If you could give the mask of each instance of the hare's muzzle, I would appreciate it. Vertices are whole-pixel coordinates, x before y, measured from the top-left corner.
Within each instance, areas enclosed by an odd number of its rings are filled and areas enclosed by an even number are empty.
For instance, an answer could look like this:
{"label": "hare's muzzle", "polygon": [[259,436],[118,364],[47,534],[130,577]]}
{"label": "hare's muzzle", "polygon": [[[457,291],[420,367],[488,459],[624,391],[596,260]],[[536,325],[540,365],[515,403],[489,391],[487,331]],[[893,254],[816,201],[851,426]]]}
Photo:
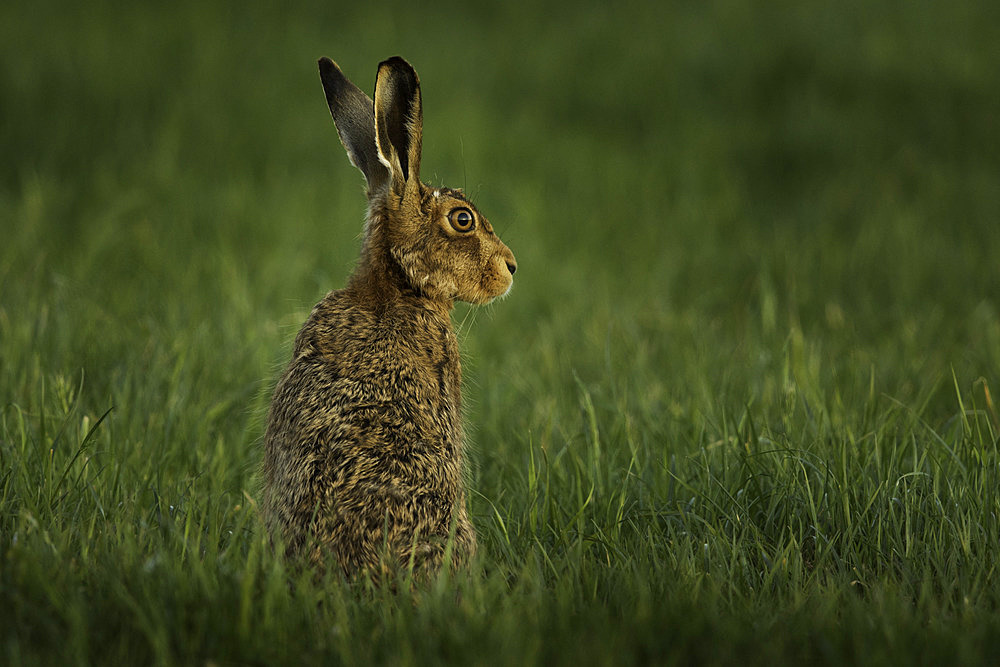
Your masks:
{"label": "hare's muzzle", "polygon": [[500,254],[510,275],[513,276],[517,268],[517,264],[514,256],[511,250],[502,241],[498,243],[501,247]]}
{"label": "hare's muzzle", "polygon": [[501,273],[499,277],[501,283],[506,283],[499,292],[498,296],[502,297],[507,295],[512,287],[513,283],[513,274],[516,272],[517,264],[513,254],[508,247],[501,242],[501,251],[495,261],[499,265],[505,266],[507,270],[507,276],[502,275],[502,269],[497,268]]}

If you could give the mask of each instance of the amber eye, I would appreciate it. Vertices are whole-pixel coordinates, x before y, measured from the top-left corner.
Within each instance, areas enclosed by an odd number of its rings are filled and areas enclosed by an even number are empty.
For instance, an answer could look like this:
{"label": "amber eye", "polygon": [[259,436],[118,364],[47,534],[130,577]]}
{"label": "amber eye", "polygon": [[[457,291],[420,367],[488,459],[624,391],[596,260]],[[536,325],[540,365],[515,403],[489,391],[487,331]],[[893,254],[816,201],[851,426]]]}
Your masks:
{"label": "amber eye", "polygon": [[475,221],[474,215],[468,208],[456,208],[451,211],[448,216],[450,222],[455,231],[464,232],[472,231]]}

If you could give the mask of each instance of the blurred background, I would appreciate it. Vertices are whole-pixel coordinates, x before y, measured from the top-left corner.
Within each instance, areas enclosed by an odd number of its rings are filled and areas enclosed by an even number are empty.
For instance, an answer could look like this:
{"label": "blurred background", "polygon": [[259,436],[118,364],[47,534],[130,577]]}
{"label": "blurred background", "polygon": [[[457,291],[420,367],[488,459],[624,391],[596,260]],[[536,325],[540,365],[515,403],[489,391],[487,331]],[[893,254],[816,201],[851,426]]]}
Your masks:
{"label": "blurred background", "polygon": [[[1000,5],[992,0],[593,1],[300,3],[7,0],[0,4],[0,629],[6,662],[164,664],[323,662],[424,664],[445,656],[465,665],[489,656],[510,664],[650,662],[785,662],[948,661],[993,650],[998,630],[996,572],[1000,350]],[[303,577],[294,587],[253,512],[264,414],[297,330],[321,296],[345,283],[358,254],[365,207],[364,182],[341,148],[320,84],[316,60],[329,55],[362,90],[372,91],[378,62],[395,54],[410,60],[421,76],[424,114],[423,180],[465,189],[518,257],[513,293],[487,308],[456,307],[469,429],[469,510],[479,534],[482,570],[458,597],[445,584],[419,606]]]}
{"label": "blurred background", "polygon": [[146,389],[216,415],[251,441],[259,435],[246,414],[259,414],[300,322],[324,292],[342,286],[357,256],[364,206],[363,179],[344,156],[323,98],[315,61],[326,54],[370,94],[378,61],[399,53],[417,67],[425,96],[424,181],[466,188],[514,251],[520,266],[512,296],[484,311],[456,310],[465,339],[474,417],[502,433],[541,427],[560,400],[577,405],[576,381],[605,394],[638,396],[653,413],[686,413],[699,396],[737,407],[756,400],[780,413],[791,380],[826,391],[868,392],[870,381],[894,397],[931,401],[953,370],[965,385],[982,376],[998,383],[1000,267],[1000,5],[989,2],[624,2],[436,3],[91,2],[6,2],[0,13],[0,329],[8,378],[4,400],[28,400],[36,370],[73,375],[83,369],[94,405]]}

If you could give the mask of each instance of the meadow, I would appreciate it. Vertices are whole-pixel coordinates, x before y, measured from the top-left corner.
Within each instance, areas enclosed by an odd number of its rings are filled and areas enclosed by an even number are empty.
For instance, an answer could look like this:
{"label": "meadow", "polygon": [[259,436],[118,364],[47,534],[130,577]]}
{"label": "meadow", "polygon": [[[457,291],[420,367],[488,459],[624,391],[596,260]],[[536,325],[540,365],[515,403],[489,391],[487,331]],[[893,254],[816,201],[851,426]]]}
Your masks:
{"label": "meadow", "polygon": [[[1000,5],[989,2],[638,2],[459,3],[264,4],[37,0],[0,6],[0,663],[9,664],[854,664],[998,664],[1000,647]],[[481,541],[476,565],[411,595],[299,571],[272,554],[256,513],[257,473],[267,401],[300,325],[321,295],[344,284],[357,256],[364,208],[363,179],[343,154],[320,87],[315,60],[327,54],[370,93],[378,61],[399,53],[420,72],[424,102],[424,181],[465,188],[518,258],[511,296],[483,309],[456,306],[470,446],[470,511]]]}

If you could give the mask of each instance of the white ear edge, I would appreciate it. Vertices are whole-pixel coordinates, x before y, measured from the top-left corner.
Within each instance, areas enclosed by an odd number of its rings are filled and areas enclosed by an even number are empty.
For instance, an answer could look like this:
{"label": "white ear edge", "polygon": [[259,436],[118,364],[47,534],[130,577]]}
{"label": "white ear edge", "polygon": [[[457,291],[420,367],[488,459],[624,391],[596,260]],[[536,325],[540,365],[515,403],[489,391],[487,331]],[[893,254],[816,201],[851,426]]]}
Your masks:
{"label": "white ear edge", "polygon": [[379,145],[377,153],[377,157],[380,163],[383,164],[392,174],[393,168],[389,160],[384,156],[380,146]]}
{"label": "white ear edge", "polygon": [[[389,173],[389,180],[391,181],[395,173],[403,171],[401,162],[397,156],[397,165],[394,169],[391,158],[391,155],[386,153],[383,149],[382,143],[379,139],[378,115],[376,112],[375,119],[375,139],[377,158],[380,163],[386,167]],[[390,142],[389,149],[393,155],[395,151]]]}

